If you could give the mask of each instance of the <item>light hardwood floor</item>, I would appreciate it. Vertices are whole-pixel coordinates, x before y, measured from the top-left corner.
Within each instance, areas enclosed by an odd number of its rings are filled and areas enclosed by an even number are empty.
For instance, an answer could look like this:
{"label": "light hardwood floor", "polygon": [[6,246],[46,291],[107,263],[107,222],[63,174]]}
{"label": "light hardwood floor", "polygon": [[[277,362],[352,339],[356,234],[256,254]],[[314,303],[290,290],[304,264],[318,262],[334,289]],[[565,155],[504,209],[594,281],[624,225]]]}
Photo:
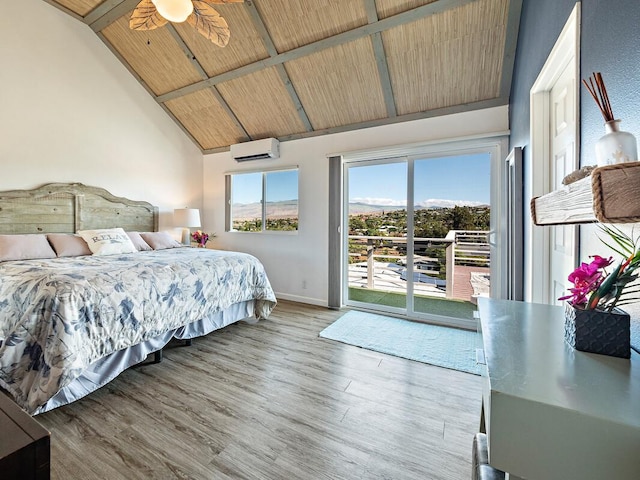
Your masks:
{"label": "light hardwood floor", "polygon": [[240,323],[195,340],[192,346],[167,349],[162,363],[127,370],[105,387],[72,404],[35,417],[51,433],[52,479],[376,479],[469,480],[472,436],[480,423],[481,377],[393,357],[317,337],[319,332],[345,312],[281,301],[270,318],[255,325]]}

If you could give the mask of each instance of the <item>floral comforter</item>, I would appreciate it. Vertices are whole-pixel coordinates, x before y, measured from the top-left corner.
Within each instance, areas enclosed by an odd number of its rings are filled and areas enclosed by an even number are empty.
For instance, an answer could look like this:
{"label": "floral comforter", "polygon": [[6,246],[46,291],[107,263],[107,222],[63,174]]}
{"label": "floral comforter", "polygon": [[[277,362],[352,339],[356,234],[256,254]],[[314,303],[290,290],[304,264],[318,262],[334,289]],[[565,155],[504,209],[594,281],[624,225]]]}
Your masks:
{"label": "floral comforter", "polygon": [[0,263],[0,385],[9,391],[23,408],[31,413],[80,375],[87,366],[105,356],[205,317],[238,302],[255,299],[255,318],[267,318],[277,301],[261,263],[252,255],[195,248],[181,248],[121,255],[73,257]]}

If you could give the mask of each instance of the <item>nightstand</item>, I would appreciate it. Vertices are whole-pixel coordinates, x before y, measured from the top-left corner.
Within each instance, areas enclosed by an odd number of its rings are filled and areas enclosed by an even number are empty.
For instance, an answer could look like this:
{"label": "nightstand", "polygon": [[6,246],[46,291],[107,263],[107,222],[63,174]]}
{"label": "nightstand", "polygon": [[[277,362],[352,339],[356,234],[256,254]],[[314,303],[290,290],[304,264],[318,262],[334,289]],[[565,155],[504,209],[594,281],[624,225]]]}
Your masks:
{"label": "nightstand", "polygon": [[0,392],[0,444],[0,469],[2,480],[42,480],[50,478],[50,433],[2,392]]}

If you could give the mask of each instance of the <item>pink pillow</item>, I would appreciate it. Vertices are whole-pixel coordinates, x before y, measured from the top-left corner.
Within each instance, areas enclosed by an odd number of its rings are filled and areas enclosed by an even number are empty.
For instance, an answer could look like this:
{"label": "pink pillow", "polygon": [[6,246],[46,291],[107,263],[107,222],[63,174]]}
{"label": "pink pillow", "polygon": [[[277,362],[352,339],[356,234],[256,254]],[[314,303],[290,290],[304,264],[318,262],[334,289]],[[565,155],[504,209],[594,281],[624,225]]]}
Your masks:
{"label": "pink pillow", "polygon": [[126,232],[135,247],[139,251],[151,251],[152,249],[144,240],[138,232]]}
{"label": "pink pillow", "polygon": [[140,234],[143,239],[149,246],[155,250],[167,249],[174,248],[178,248],[183,246],[169,235],[167,232],[149,232],[145,233]]}
{"label": "pink pillow", "polygon": [[0,235],[0,262],[4,261],[55,258],[56,254],[51,247],[44,234],[25,234],[21,235]]}
{"label": "pink pillow", "polygon": [[79,236],[71,234],[48,234],[47,239],[55,251],[58,257],[83,256],[92,254],[86,242]]}

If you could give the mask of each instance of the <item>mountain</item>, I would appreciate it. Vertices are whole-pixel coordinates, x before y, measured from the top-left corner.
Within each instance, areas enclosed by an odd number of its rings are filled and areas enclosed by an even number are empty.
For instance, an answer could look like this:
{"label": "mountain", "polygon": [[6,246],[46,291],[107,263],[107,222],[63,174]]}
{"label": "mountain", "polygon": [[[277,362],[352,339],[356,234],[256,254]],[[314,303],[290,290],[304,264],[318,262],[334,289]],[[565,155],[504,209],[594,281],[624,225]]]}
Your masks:
{"label": "mountain", "polygon": [[417,203],[415,208],[452,208],[456,206],[481,207],[490,207],[486,204],[481,202],[462,200],[434,199],[428,199]]}
{"label": "mountain", "polygon": [[373,214],[380,213],[384,211],[389,211],[402,210],[406,209],[406,206],[390,205],[377,205],[359,202],[349,203],[349,215]]}
{"label": "mountain", "polygon": [[[478,202],[459,200],[435,199],[427,199],[415,205],[415,210],[424,209],[431,209],[452,208],[456,206],[483,207],[488,207],[488,205]],[[349,215],[361,215],[381,213],[389,211],[402,210],[406,209],[406,206],[390,205],[381,205],[359,202],[349,203]]]}
{"label": "mountain", "polygon": [[[267,214],[269,218],[298,218],[298,200],[285,200],[287,201],[271,202],[267,202]],[[233,217],[234,221],[238,221],[258,219],[262,217],[262,205],[259,201],[255,203],[245,204],[233,204]]]}

